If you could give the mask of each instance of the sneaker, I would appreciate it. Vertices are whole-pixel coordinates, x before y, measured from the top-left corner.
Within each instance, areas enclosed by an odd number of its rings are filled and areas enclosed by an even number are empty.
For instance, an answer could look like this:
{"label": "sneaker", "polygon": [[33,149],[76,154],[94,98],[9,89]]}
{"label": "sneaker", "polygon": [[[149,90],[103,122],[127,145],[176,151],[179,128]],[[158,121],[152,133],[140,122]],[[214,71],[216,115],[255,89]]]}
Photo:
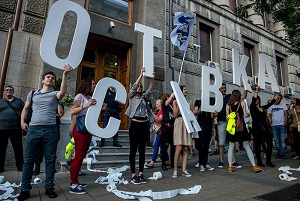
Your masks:
{"label": "sneaker", "polygon": [[133,178],[132,176],[131,182],[134,184],[140,185],[141,183],[141,182],[136,174]]}
{"label": "sneaker", "polygon": [[220,161],[218,167],[219,168],[223,168],[224,166],[224,162]]}
{"label": "sneaker", "polygon": [[281,159],[287,159],[287,158],[284,154],[283,156],[282,154]]}
{"label": "sneaker", "polygon": [[198,162],[195,166],[195,168],[199,168],[200,166]]}
{"label": "sneaker", "polygon": [[28,199],[30,196],[30,191],[21,191],[20,195],[17,197],[17,200],[22,201]]}
{"label": "sneaker", "polygon": [[203,165],[200,165],[200,172],[205,172],[205,169]]}
{"label": "sneaker", "polygon": [[[78,182],[78,186],[83,187],[87,187],[89,185],[84,183],[83,183],[79,181]],[[72,182],[70,182],[70,187],[72,187]]]}
{"label": "sneaker", "polygon": [[49,198],[56,198],[57,196],[58,195],[54,192],[54,188],[50,188],[45,190],[45,194],[48,195]]}
{"label": "sneaker", "polygon": [[211,165],[206,164],[205,168],[209,170],[209,171],[213,171],[215,169],[210,166]]}
{"label": "sneaker", "polygon": [[76,187],[70,187],[70,193],[77,194],[86,194],[87,193],[86,190],[85,190],[81,187],[78,185],[74,186]]}
{"label": "sneaker", "polygon": [[191,177],[192,175],[190,173],[189,174],[187,170],[185,170],[182,172],[182,176]]}
{"label": "sneaker", "polygon": [[179,177],[178,176],[178,171],[174,170],[173,173],[172,177],[175,178]]}
{"label": "sneaker", "polygon": [[138,179],[139,179],[141,184],[146,184],[147,182],[143,175],[144,174],[140,175],[139,175]]}
{"label": "sneaker", "polygon": [[232,166],[238,169],[242,168],[241,164],[240,166],[239,163],[235,161],[235,162],[232,163]]}

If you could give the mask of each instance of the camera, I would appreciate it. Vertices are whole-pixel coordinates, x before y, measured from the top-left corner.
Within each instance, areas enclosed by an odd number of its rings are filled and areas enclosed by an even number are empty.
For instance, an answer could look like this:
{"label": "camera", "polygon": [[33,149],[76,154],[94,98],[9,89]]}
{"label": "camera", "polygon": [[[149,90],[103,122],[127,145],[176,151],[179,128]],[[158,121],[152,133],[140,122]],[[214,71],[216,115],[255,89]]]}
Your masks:
{"label": "camera", "polygon": [[115,25],[113,21],[110,21],[110,29],[109,27],[110,32],[114,27],[115,29]]}

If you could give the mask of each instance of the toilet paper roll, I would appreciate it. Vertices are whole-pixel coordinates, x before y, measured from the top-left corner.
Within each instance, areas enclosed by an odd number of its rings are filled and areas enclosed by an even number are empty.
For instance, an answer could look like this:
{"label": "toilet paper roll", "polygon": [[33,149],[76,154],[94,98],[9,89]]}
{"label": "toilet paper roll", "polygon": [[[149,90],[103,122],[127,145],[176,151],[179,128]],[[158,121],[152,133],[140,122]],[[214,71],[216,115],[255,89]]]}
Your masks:
{"label": "toilet paper roll", "polygon": [[34,180],[34,183],[38,184],[43,182],[42,181],[40,178],[36,177]]}
{"label": "toilet paper roll", "polygon": [[286,180],[290,177],[285,173],[283,173],[279,175],[280,180]]}
{"label": "toilet paper roll", "polygon": [[162,179],[162,173],[160,172],[154,172],[153,175],[154,180],[157,180]]}
{"label": "toilet paper roll", "polygon": [[0,176],[0,184],[3,183],[4,179],[4,176]]}
{"label": "toilet paper roll", "polygon": [[116,189],[116,185],[113,183],[112,183],[110,184],[106,187],[106,190],[109,192],[111,192]]}

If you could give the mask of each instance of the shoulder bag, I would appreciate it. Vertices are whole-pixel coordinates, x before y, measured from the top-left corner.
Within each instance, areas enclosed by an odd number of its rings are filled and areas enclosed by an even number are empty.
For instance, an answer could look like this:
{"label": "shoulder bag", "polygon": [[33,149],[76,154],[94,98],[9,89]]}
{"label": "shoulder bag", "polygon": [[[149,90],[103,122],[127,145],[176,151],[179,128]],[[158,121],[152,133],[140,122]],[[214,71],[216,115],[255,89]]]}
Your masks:
{"label": "shoulder bag", "polygon": [[85,119],[86,115],[82,115],[82,116],[76,118],[76,128],[77,132],[85,134],[88,133],[88,132],[85,125]]}

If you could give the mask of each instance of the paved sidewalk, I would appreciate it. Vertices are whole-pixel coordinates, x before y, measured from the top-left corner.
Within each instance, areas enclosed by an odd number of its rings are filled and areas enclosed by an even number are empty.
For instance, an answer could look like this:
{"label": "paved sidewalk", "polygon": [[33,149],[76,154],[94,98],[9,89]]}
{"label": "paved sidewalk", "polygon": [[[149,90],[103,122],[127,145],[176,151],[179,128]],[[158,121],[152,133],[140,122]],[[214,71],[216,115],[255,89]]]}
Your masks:
{"label": "paved sidewalk", "polygon": [[[223,169],[217,168],[218,162],[218,156],[209,156],[210,165],[216,169],[213,171],[199,172],[199,169],[194,167],[197,162],[197,155],[189,159],[188,170],[193,176],[188,178],[181,176],[175,179],[171,177],[173,170],[162,171],[163,179],[155,181],[148,181],[148,184],[140,185],[133,185],[130,181],[130,171],[123,172],[123,177],[129,181],[129,185],[117,185],[118,190],[137,192],[149,190],[158,191],[168,190],[182,188],[189,188],[200,184],[202,188],[198,195],[179,195],[171,200],[183,200],[187,201],[204,200],[228,200],[232,201],[239,200],[258,200],[255,197],[299,183],[300,177],[300,172],[292,171],[294,177],[299,179],[292,182],[282,181],[277,177],[281,172],[278,171],[278,167],[287,165],[293,168],[298,168],[300,165],[300,160],[292,160],[292,152],[288,151],[287,154],[288,159],[274,159],[276,149],[273,152],[273,163],[276,164],[276,168],[265,167],[264,172],[258,173],[254,173],[245,151],[241,153],[237,153],[238,162],[243,165],[243,169],[238,169],[233,173],[227,173],[228,166],[226,162]],[[44,184],[34,185],[31,194],[30,200],[62,200],[79,201],[106,200],[113,201],[122,200],[111,193],[106,191],[106,185],[99,185],[94,183],[99,176],[106,176],[106,174],[100,173],[95,173],[84,170],[88,175],[79,177],[79,180],[89,185],[85,188],[89,194],[81,195],[69,194],[69,174],[64,172],[57,173],[55,177],[56,186],[55,191],[59,196],[54,199],[49,199],[44,193]],[[21,180],[22,173],[14,170],[14,166],[2,173],[5,177],[5,181],[19,183]],[[150,177],[154,171],[161,171],[159,164],[155,164],[157,168],[151,169],[145,169],[144,173],[146,177]],[[38,177],[44,180],[45,174],[41,173]],[[16,193],[20,193],[20,188],[18,188]],[[227,155],[224,157],[227,159]]]}

